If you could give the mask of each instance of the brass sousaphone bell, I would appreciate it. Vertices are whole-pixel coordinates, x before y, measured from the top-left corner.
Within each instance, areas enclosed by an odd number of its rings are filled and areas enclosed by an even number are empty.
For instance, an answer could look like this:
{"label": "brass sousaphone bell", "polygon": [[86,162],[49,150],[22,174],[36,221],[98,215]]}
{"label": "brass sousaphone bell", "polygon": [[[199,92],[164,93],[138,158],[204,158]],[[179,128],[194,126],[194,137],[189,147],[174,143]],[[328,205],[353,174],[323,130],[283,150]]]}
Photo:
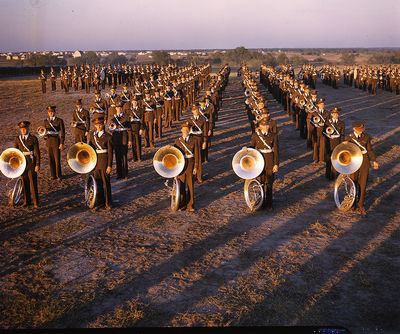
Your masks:
{"label": "brass sousaphone bell", "polygon": [[185,158],[182,152],[177,148],[171,145],[167,145],[160,148],[155,154],[153,160],[153,165],[157,173],[163,177],[168,178],[172,178],[177,176],[181,174],[184,169],[185,165]]}
{"label": "brass sousaphone bell", "polygon": [[337,207],[342,211],[346,211],[350,210],[354,203],[357,195],[357,188],[354,182],[349,175],[355,172],[360,168],[363,161],[363,156],[359,147],[355,143],[344,142],[335,147],[331,155],[331,159],[332,165],[340,174],[335,182],[334,189],[334,199]]}
{"label": "brass sousaphone bell", "polygon": [[80,142],[71,146],[67,154],[67,161],[72,170],[80,174],[86,174],[93,170],[97,163],[97,155],[94,149],[90,145]]}
{"label": "brass sousaphone bell", "polygon": [[361,166],[363,160],[363,156],[361,151],[359,147],[354,143],[346,142],[347,143],[342,143],[335,147],[331,155],[331,159],[332,165],[339,173],[348,175],[353,173],[357,171]]}
{"label": "brass sousaphone bell", "polygon": [[242,149],[235,154],[232,160],[232,167],[234,171],[239,177],[247,180],[255,178],[260,175],[264,168],[264,159],[262,155],[258,150],[251,148],[245,148],[247,149]]}
{"label": "brass sousaphone bell", "polygon": [[25,170],[26,166],[26,159],[23,153],[19,149],[13,148],[9,148],[2,152],[0,159],[0,170],[6,177],[11,178],[16,178],[22,175]]}

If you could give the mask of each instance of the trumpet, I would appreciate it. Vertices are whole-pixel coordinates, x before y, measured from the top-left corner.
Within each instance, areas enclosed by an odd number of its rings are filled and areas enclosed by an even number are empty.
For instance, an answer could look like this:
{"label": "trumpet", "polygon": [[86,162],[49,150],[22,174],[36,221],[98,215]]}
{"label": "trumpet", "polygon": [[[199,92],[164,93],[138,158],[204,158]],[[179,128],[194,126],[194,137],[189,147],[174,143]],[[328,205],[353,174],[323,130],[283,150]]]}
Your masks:
{"label": "trumpet", "polygon": [[299,101],[300,106],[304,106],[306,102],[304,98],[301,98]]}
{"label": "trumpet", "polygon": [[109,129],[111,130],[115,130],[117,127],[118,126],[114,123],[112,121],[109,125]]}
{"label": "trumpet", "polygon": [[331,135],[336,131],[332,128],[334,127],[329,126],[326,128],[326,133],[329,135]]}
{"label": "trumpet", "polygon": [[76,127],[78,124],[78,122],[76,121],[71,121],[70,124],[71,127]]}
{"label": "trumpet", "polygon": [[314,115],[312,119],[313,123],[318,124],[321,122],[321,117],[318,115]]}
{"label": "trumpet", "polygon": [[310,101],[306,104],[305,108],[308,110],[310,110],[314,109],[314,106],[312,102]]}
{"label": "trumpet", "polygon": [[46,135],[47,134],[47,130],[44,126],[40,126],[37,128],[37,132],[40,137],[42,137]]}
{"label": "trumpet", "polygon": [[261,120],[264,116],[261,114],[257,114],[255,118],[257,122],[261,121]]}

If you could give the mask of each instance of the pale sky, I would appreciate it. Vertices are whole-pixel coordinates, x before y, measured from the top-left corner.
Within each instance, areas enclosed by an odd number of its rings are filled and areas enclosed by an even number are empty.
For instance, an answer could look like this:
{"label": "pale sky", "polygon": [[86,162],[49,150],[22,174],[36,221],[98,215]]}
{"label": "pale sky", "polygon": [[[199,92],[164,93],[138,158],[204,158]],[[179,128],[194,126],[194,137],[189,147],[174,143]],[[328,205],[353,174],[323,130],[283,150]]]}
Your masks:
{"label": "pale sky", "polygon": [[55,50],[81,50],[198,49],[222,49],[243,46],[248,48],[373,47],[400,47],[400,0],[226,0],[29,0],[0,0],[0,52]]}

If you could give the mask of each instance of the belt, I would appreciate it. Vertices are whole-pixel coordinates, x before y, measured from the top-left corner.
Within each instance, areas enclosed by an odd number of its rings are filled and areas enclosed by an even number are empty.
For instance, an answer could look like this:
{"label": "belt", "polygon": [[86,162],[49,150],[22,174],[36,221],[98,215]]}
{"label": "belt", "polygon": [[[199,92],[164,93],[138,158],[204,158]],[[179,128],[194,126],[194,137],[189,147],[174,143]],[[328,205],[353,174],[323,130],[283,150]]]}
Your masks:
{"label": "belt", "polygon": [[155,106],[158,108],[162,107],[162,105],[158,104]]}
{"label": "belt", "polygon": [[273,151],[273,149],[260,149],[258,150],[262,153],[272,153]]}
{"label": "belt", "polygon": [[131,118],[131,120],[129,121],[134,122],[140,122],[140,119],[138,118]]}
{"label": "belt", "polygon": [[166,100],[172,100],[172,98],[166,98]]}
{"label": "belt", "polygon": [[93,112],[96,113],[104,113],[104,110],[96,109],[95,108]]}
{"label": "belt", "polygon": [[194,155],[192,154],[185,154],[185,158],[190,159],[188,158],[193,158]]}
{"label": "belt", "polygon": [[47,134],[50,135],[57,135],[60,133],[57,131],[47,131]]}
{"label": "belt", "polygon": [[362,150],[361,153],[363,154],[367,154],[367,150]]}
{"label": "belt", "polygon": [[108,151],[108,149],[96,149],[96,153],[100,153],[99,154],[103,153],[107,153]]}
{"label": "belt", "polygon": [[114,131],[119,132],[126,131],[129,129],[127,128],[117,128],[112,131]]}
{"label": "belt", "polygon": [[145,108],[145,112],[146,111],[150,112],[153,111],[153,109],[147,108]]}
{"label": "belt", "polygon": [[34,152],[32,151],[28,151],[30,152],[22,152],[24,156],[28,156],[33,155]]}

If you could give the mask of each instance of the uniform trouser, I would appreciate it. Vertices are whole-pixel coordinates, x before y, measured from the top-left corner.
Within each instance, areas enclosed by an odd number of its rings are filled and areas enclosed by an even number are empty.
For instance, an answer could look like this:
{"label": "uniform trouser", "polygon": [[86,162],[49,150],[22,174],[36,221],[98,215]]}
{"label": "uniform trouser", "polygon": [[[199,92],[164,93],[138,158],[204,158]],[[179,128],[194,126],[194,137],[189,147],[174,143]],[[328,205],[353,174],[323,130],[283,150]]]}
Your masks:
{"label": "uniform trouser", "polygon": [[178,178],[181,183],[180,187],[180,191],[182,198],[180,203],[180,207],[182,207],[193,208],[194,202],[194,178],[193,174],[194,162],[194,158],[191,158],[187,159],[187,166],[185,172],[179,176],[178,177]]}
{"label": "uniform trouser", "polygon": [[299,114],[299,123],[300,137],[305,139],[306,138],[307,138],[306,118],[308,116],[304,110],[301,110]]}
{"label": "uniform trouser", "polygon": [[56,81],[54,80],[55,81],[51,81],[52,92],[53,91],[57,90],[56,89]]}
{"label": "uniform trouser", "polygon": [[34,205],[39,205],[38,187],[37,178],[37,174],[34,170],[35,166],[33,166],[30,162],[30,166],[26,168],[24,172],[21,177],[23,182],[23,190],[24,204],[30,205],[31,203],[31,197],[32,197]]}
{"label": "uniform trouser", "polygon": [[90,93],[90,87],[89,82],[85,82],[85,87],[86,93]]}
{"label": "uniform trouser", "polygon": [[312,148],[312,136],[314,128],[314,127],[311,122],[311,120],[310,118],[306,118],[307,136],[307,146],[308,148]]}
{"label": "uniform trouser", "polygon": [[198,166],[197,172],[196,175],[196,180],[198,181],[202,181],[202,175],[203,177],[202,168],[202,163],[203,151],[202,149],[203,137],[198,135],[193,135],[194,139],[197,141],[198,145],[199,149],[200,147],[201,157]]}
{"label": "uniform trouser", "polygon": [[155,118],[155,131],[157,139],[162,137],[162,118],[163,110],[161,107],[156,109]]}
{"label": "uniform trouser", "polygon": [[42,92],[42,93],[46,93],[46,81],[45,80],[41,80]]}
{"label": "uniform trouser", "polygon": [[64,87],[65,93],[68,93],[69,91],[69,87],[67,83],[64,83]]}
{"label": "uniform trouser", "polygon": [[358,187],[359,192],[358,193],[358,201],[357,203],[358,207],[363,207],[365,198],[366,191],[366,187],[369,173],[370,161],[367,154],[363,154],[363,161],[361,167],[354,173],[350,175],[350,178],[355,182],[357,187]]}
{"label": "uniform trouser", "polygon": [[87,141],[87,137],[85,136],[86,130],[85,130],[75,127],[73,133],[74,131],[74,139],[75,143],[81,142],[86,143]]}
{"label": "uniform trouser", "polygon": [[61,173],[61,163],[60,159],[61,155],[61,152],[59,148],[60,142],[60,140],[58,136],[48,136],[47,141],[47,145],[49,160],[51,177],[54,178],[61,178],[62,174]]}
{"label": "uniform trouser", "polygon": [[93,170],[93,175],[96,181],[98,188],[98,193],[99,198],[98,203],[101,204],[105,203],[106,206],[110,206],[112,202],[112,197],[110,179],[110,174],[106,174],[107,164],[107,153],[98,154],[98,162],[96,167],[94,171]]}
{"label": "uniform trouser", "polygon": [[334,148],[340,143],[340,139],[330,139],[326,137],[325,138],[325,163],[326,161],[325,177],[330,180],[332,180],[336,179],[339,173],[338,173],[332,165],[331,160],[331,154]]}
{"label": "uniform trouser", "polygon": [[153,120],[148,120],[146,121],[145,122],[145,135],[146,147],[150,145],[150,146],[154,146],[154,124]]}
{"label": "uniform trouser", "polygon": [[263,207],[267,207],[268,208],[272,207],[272,199],[273,199],[272,195],[272,191],[274,179],[274,173],[270,170],[264,170],[264,172],[256,179],[262,184],[264,192],[264,196]]}
{"label": "uniform trouser", "polygon": [[132,149],[133,159],[134,161],[139,160],[141,160],[142,156],[141,141],[141,137],[139,133],[140,129],[140,123],[133,123],[132,126]]}
{"label": "uniform trouser", "polygon": [[[324,162],[325,160],[325,152],[324,154],[325,148],[325,139],[322,133],[316,133],[314,137],[313,135],[313,160],[319,162]],[[318,131],[318,129],[315,129],[315,131]]]}
{"label": "uniform trouser", "polygon": [[178,120],[180,120],[181,112],[181,99],[178,99],[174,101],[173,111],[174,113],[174,120],[180,121]]}
{"label": "uniform trouser", "polygon": [[172,102],[167,100],[164,105],[165,124],[165,128],[170,128],[172,123]]}
{"label": "uniform trouser", "polygon": [[115,147],[115,155],[117,171],[117,177],[120,178],[124,178],[128,176],[128,162],[127,155],[128,149],[127,145],[121,144],[116,144]]}

